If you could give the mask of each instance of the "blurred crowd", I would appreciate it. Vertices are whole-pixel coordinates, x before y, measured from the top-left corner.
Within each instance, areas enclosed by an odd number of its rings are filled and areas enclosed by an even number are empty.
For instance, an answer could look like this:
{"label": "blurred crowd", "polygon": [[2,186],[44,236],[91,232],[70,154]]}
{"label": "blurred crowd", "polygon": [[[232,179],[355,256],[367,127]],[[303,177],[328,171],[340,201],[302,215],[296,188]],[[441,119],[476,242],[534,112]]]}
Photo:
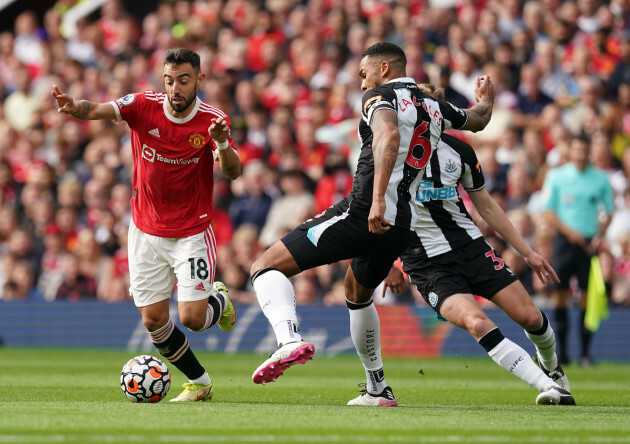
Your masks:
{"label": "blurred crowd", "polygon": [[[443,87],[448,101],[464,109],[470,105],[476,76],[490,75],[498,93],[491,123],[483,132],[455,134],[473,144],[484,170],[487,188],[522,234],[542,255],[551,256],[553,232],[543,219],[541,187],[548,170],[564,163],[572,136],[586,136],[591,144],[591,163],[607,172],[615,193],[616,211],[600,256],[613,303],[630,305],[630,6],[628,0],[390,0],[265,0],[164,0],[146,17],[132,17],[120,0],[108,0],[97,13],[68,26],[62,18],[78,1],[60,0],[41,17],[28,10],[16,17],[14,29],[0,34],[0,300],[77,300],[130,301],[126,241],[130,210],[132,160],[128,126],[104,121],[83,122],[58,113],[50,92],[53,83],[76,98],[104,102],[147,89],[163,91],[162,64],[166,49],[185,46],[199,52],[206,79],[198,96],[230,115],[233,136],[244,168],[242,177],[231,182],[215,171],[215,216],[212,224],[218,241],[217,279],[226,282],[236,303],[256,302],[248,280],[249,266],[262,251],[299,223],[335,203],[350,190],[359,147],[357,129],[362,94],[357,69],[364,48],[383,39],[401,45],[408,56],[408,76]],[[347,263],[316,268],[293,278],[298,304],[344,305],[343,279]],[[490,230],[469,205],[469,210],[489,240],[533,293],[543,298],[549,292],[530,272],[520,257]],[[412,289],[408,294],[374,298],[379,302],[421,302]]]}

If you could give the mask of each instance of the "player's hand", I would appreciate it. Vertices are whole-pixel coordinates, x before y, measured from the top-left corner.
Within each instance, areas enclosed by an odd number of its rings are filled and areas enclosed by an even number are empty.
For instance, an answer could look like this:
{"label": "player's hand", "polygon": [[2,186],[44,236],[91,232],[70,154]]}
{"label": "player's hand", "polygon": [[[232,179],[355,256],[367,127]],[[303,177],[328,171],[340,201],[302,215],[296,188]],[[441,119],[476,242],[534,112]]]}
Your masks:
{"label": "player's hand", "polygon": [[555,271],[547,260],[534,251],[530,255],[524,258],[528,266],[534,270],[540,281],[544,284],[550,284],[554,282],[559,283],[561,282]]}
{"label": "player's hand", "polygon": [[400,269],[397,266],[393,265],[390,270],[389,274],[385,279],[383,283],[383,287],[382,296],[384,298],[386,293],[386,289],[389,287],[394,293],[401,294],[405,292],[406,283],[404,275]]}
{"label": "player's hand", "polygon": [[68,114],[72,114],[78,111],[78,106],[75,102],[73,98],[69,95],[61,91],[57,86],[58,85],[53,85],[53,90],[50,92],[57,102],[58,108],[58,112]]}
{"label": "player's hand", "polygon": [[215,119],[211,119],[211,124],[208,130],[211,137],[217,142],[221,143],[226,141],[230,133],[227,121],[220,117]]}
{"label": "player's hand", "polygon": [[474,92],[474,97],[479,104],[483,99],[493,104],[495,96],[495,89],[494,85],[491,80],[489,76],[481,76],[476,79],[476,84]]}
{"label": "player's hand", "polygon": [[384,217],[386,206],[385,200],[381,201],[373,201],[368,218],[369,232],[377,234],[383,234],[390,229],[390,225],[388,221]]}

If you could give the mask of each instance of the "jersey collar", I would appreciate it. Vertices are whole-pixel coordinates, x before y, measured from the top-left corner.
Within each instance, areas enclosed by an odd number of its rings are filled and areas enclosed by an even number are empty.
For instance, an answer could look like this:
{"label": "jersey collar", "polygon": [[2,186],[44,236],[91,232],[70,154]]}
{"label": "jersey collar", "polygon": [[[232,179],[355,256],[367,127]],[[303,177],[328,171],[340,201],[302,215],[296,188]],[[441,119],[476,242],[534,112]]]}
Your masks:
{"label": "jersey collar", "polygon": [[393,79],[385,83],[401,82],[402,83],[414,83],[415,85],[415,81],[413,78],[409,77],[403,77],[399,78]]}
{"label": "jersey collar", "polygon": [[197,96],[193,110],[190,114],[183,118],[179,118],[175,117],[168,112],[167,105],[168,98],[165,96],[163,104],[164,113],[169,120],[175,123],[181,124],[189,122],[194,117],[198,111],[201,104],[201,100]]}

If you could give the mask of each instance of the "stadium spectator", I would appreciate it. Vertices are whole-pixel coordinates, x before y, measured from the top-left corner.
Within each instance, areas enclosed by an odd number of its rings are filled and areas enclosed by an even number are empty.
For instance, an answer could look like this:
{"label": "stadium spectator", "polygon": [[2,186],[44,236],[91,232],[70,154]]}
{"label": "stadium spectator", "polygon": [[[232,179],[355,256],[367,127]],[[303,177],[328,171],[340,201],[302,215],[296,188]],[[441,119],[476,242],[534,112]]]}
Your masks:
{"label": "stadium spectator", "polygon": [[25,11],[17,16],[15,20],[15,38],[13,48],[13,52],[19,61],[23,63],[29,72],[30,76],[36,77],[43,61],[43,45],[42,36],[38,27],[39,23],[37,17],[33,11]]}
{"label": "stadium spectator", "polygon": [[620,249],[620,255],[615,257],[613,272],[611,279],[612,288],[611,297],[612,304],[626,306],[630,305],[630,234],[626,233],[625,235],[617,239]]}
{"label": "stadium spectator", "polygon": [[617,207],[617,209],[613,215],[611,222],[606,231],[607,250],[616,258],[621,258],[624,254],[623,242],[627,242],[630,232],[630,184],[623,192],[623,204]]}
{"label": "stadium spectator", "polygon": [[92,300],[96,299],[97,289],[97,284],[95,278],[81,271],[80,262],[79,258],[73,254],[66,254],[63,256],[61,268],[63,279],[57,290],[55,299],[76,302],[80,300]]}
{"label": "stadium spectator", "polygon": [[349,170],[346,158],[339,152],[330,152],[326,157],[324,164],[323,177],[317,183],[314,194],[315,204],[315,214],[318,214],[334,204],[340,200],[351,191],[352,183],[352,175]]}
{"label": "stadium spectator", "polygon": [[579,100],[571,106],[566,108],[562,118],[565,126],[575,135],[586,134],[588,130],[584,128],[587,120],[595,115],[602,115],[605,111],[606,105],[600,102],[601,92],[598,83],[592,77],[584,77],[578,80],[579,90]]}
{"label": "stadium spectator", "polygon": [[264,190],[267,186],[265,165],[259,161],[251,161],[244,169],[242,179],[234,183],[235,188],[240,184],[241,191],[233,193],[236,195],[235,199],[231,202],[229,210],[233,226],[237,229],[244,224],[254,224],[260,232],[265,224],[272,204],[273,198]]}
{"label": "stadium spectator", "polygon": [[306,179],[303,172],[296,170],[289,170],[287,171],[281,171],[278,181],[282,195],[275,200],[271,206],[264,226],[260,233],[259,242],[261,246],[267,248],[274,244],[298,224],[314,215],[314,196],[305,187]]}
{"label": "stadium spectator", "polygon": [[517,92],[520,84],[520,71],[521,67],[515,59],[512,46],[507,42],[501,40],[494,49],[494,61],[499,67],[503,73],[506,88],[515,93]]}
{"label": "stadium spectator", "polygon": [[532,64],[527,64],[522,67],[520,76],[521,82],[519,87],[517,109],[519,113],[515,117],[515,125],[521,128],[525,128],[529,125],[532,118],[535,118],[541,114],[545,106],[553,102],[553,99],[542,92],[540,88],[540,73],[537,67]]}
{"label": "stadium spectator", "polygon": [[31,92],[31,76],[25,66],[14,69],[15,91],[8,95],[4,102],[4,117],[9,125],[17,131],[24,131],[34,123],[35,115],[41,106],[40,100],[36,95]]}
{"label": "stadium spectator", "polygon": [[466,51],[461,51],[454,57],[455,67],[455,71],[451,74],[450,81],[451,87],[459,93],[466,97],[469,103],[475,103],[474,90],[476,80],[481,74],[480,70],[477,68],[476,61],[470,53]]}
{"label": "stadium spectator", "polygon": [[2,299],[9,301],[42,301],[42,295],[35,285],[35,277],[36,273],[31,265],[28,261],[17,259],[12,266],[9,278],[4,285],[9,289],[9,293]]}
{"label": "stadium spectator", "polygon": [[452,69],[448,66],[445,66],[440,69],[439,74],[439,84],[444,90],[445,100],[460,108],[466,108],[470,103],[469,99],[452,87],[451,82]]}
{"label": "stadium spectator", "polygon": [[484,145],[480,145],[477,150],[477,155],[484,169],[484,173],[486,177],[486,188],[489,193],[496,193],[505,194],[507,190],[507,174],[509,170],[504,166],[497,162],[497,156],[495,148],[489,144]]}
{"label": "stadium spectator", "polygon": [[539,68],[541,73],[540,88],[543,93],[552,98],[558,103],[564,105],[569,105],[572,98],[577,96],[578,87],[575,82],[572,76],[561,68],[558,58],[554,42],[548,39],[542,39],[536,42],[535,49],[535,64]]}
{"label": "stadium spectator", "polygon": [[64,278],[62,267],[64,256],[66,254],[60,229],[55,223],[51,222],[46,226],[43,239],[45,249],[41,261],[41,271],[37,282],[37,286],[45,300],[50,302],[55,300],[57,295],[57,291]]}

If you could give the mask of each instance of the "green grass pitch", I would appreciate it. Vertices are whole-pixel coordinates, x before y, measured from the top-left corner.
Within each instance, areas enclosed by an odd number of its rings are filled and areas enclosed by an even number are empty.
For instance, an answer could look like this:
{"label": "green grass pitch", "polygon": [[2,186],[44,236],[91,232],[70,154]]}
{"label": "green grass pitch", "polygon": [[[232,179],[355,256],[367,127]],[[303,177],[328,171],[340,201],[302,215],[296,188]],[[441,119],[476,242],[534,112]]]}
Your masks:
{"label": "green grass pitch", "polygon": [[566,369],[578,407],[535,406],[536,392],[488,359],[441,358],[437,359],[385,359],[386,377],[400,403],[400,408],[365,408],[344,406],[348,400],[358,395],[357,383],[364,381],[364,373],[358,358],[349,355],[331,358],[316,355],[314,361],[291,368],[276,383],[260,386],[251,383],[251,373],[266,356],[250,354],[197,353],[199,358],[209,371],[215,384],[215,397],[211,403],[171,404],[167,400],[178,395],[184,377],[170,364],[174,384],[166,399],[158,404],[132,404],[124,397],[119,386],[119,373],[123,365],[133,354],[122,351],[0,348],[0,443],[297,443],[568,443],[630,443],[630,364],[600,363],[589,370],[570,365]]}

